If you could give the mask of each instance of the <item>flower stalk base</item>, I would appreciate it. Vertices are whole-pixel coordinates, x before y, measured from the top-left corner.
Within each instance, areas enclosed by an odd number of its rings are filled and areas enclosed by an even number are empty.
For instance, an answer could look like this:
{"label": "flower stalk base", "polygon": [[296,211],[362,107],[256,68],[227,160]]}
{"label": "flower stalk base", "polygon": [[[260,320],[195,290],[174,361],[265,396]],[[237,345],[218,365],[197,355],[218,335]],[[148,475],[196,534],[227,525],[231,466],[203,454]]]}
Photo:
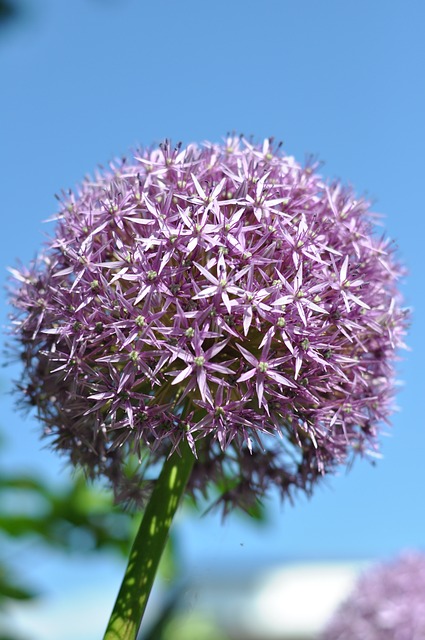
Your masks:
{"label": "flower stalk base", "polygon": [[165,462],[148,503],[139,529],[133,544],[124,578],[113,609],[105,635],[103,640],[136,640],[138,632],[173,518],[181,500],[193,466],[195,458],[187,443],[180,444],[180,452],[175,452]]}

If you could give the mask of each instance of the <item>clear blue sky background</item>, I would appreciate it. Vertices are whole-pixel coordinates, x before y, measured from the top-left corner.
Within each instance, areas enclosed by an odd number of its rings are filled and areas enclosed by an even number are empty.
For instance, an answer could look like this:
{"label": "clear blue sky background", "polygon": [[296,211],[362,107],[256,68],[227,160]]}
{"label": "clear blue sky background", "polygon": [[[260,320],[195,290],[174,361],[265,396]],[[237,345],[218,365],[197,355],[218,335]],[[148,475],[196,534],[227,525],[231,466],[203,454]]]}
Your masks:
{"label": "clear blue sky background", "polygon": [[[400,256],[410,272],[404,288],[407,304],[415,310],[408,342],[412,352],[403,353],[399,376],[404,384],[397,399],[401,410],[394,418],[391,437],[382,440],[383,460],[374,467],[360,459],[348,475],[343,469],[338,477],[329,479],[310,501],[302,498],[292,507],[270,502],[270,525],[261,530],[233,517],[222,527],[217,517],[191,518],[181,525],[182,551],[192,567],[200,568],[204,559],[211,563],[221,560],[257,564],[267,560],[390,556],[406,546],[425,549],[424,466],[424,292],[425,56],[425,4],[420,0],[308,0],[304,2],[260,0],[154,0],[42,0],[30,4],[26,19],[0,31],[0,140],[1,274],[19,258],[28,263],[41,244],[44,232],[42,221],[55,212],[54,192],[74,185],[87,173],[137,144],[158,143],[167,136],[174,141],[220,140],[230,130],[260,138],[272,135],[284,141],[284,150],[302,160],[312,152],[324,160],[323,175],[349,182],[376,201],[375,210],[385,213],[387,234],[397,240]],[[1,370],[1,424],[10,444],[2,464],[14,470],[32,468],[51,477],[67,478],[62,464],[53,453],[41,450],[35,422],[19,418],[7,393],[12,370]],[[1,324],[6,324],[7,308],[1,299]]]}

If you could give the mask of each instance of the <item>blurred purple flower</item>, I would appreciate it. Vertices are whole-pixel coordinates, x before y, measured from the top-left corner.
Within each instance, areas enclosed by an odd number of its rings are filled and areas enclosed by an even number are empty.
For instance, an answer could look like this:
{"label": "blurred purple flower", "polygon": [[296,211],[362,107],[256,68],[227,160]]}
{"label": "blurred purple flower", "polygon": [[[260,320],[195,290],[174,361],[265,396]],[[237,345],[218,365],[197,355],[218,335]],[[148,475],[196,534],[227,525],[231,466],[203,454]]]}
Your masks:
{"label": "blurred purple flower", "polygon": [[323,640],[422,640],[425,636],[425,555],[415,552],[408,552],[391,562],[371,568],[360,578],[353,592],[337,611],[322,635]]}
{"label": "blurred purple flower", "polygon": [[12,270],[20,285],[12,294],[16,340],[26,368],[21,388],[59,451],[68,453],[73,463],[83,465],[91,476],[105,475],[120,494],[129,452],[150,460],[143,467],[148,473],[186,438],[198,458],[189,488],[204,491],[212,480],[220,484],[224,504],[246,506],[276,484],[284,497],[297,487],[309,493],[318,479],[346,460],[350,452],[373,453],[377,448],[378,424],[389,416],[394,388],[392,364],[407,324],[396,284],[402,271],[393,258],[393,247],[386,239],[375,237],[368,203],[337,183],[326,185],[312,166],[302,167],[267,140],[259,147],[243,139],[229,138],[223,146],[208,143],[173,149],[169,143],[138,152],[130,164],[122,161],[86,180],[77,193],[63,194],[54,237],[29,269]]}

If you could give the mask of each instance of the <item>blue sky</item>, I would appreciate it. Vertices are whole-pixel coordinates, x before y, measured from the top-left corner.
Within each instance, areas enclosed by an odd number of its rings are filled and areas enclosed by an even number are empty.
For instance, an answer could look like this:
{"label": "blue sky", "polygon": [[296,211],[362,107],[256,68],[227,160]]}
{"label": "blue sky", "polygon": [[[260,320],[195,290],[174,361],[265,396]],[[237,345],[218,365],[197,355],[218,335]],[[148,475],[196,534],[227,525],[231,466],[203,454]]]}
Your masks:
{"label": "blue sky", "polygon": [[[0,72],[2,91],[0,106],[0,141],[1,167],[0,196],[3,239],[0,255],[2,279],[18,258],[27,263],[39,248],[46,228],[41,222],[55,213],[54,192],[74,186],[88,171],[139,144],[158,143],[166,137],[185,142],[208,140],[220,141],[230,130],[260,138],[271,135],[283,141],[285,150],[301,161],[312,152],[325,162],[321,172],[329,178],[340,178],[375,200],[375,210],[385,214],[385,231],[398,242],[399,255],[410,271],[404,286],[406,304],[413,307],[413,322],[408,341],[411,351],[403,353],[399,368],[402,385],[390,437],[382,439],[383,458],[375,467],[360,459],[348,475],[343,468],[338,477],[328,479],[309,501],[301,497],[293,507],[270,500],[270,525],[260,530],[239,518],[231,518],[223,527],[214,516],[188,518],[179,526],[183,552],[189,564],[198,570],[205,562],[259,563],[281,559],[354,558],[389,556],[406,547],[425,548],[425,513],[423,501],[425,433],[422,401],[425,396],[423,368],[424,357],[423,322],[424,313],[423,280],[425,105],[425,42],[423,36],[425,5],[419,0],[328,0],[300,2],[261,0],[217,0],[212,4],[194,0],[142,2],[134,0],[42,0],[32,5],[26,20],[0,32]],[[2,412],[0,422],[9,444],[2,466],[16,469],[32,468],[50,477],[66,479],[63,462],[39,444],[36,422],[18,417],[7,392],[13,371],[2,368],[0,380]],[[4,296],[1,301],[1,324],[6,324],[7,310]],[[71,569],[59,570],[70,577]]]}

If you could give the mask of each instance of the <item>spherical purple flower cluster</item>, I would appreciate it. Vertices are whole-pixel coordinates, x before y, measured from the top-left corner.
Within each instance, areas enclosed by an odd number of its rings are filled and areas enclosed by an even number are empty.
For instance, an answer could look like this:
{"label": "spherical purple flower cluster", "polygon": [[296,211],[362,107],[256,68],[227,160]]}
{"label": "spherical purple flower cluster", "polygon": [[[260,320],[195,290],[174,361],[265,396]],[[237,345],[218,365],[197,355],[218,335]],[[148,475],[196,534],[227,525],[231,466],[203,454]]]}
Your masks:
{"label": "spherical purple flower cluster", "polygon": [[322,635],[323,640],[419,640],[425,637],[425,555],[415,552],[409,552],[399,557],[395,561],[372,568],[360,578],[352,594],[338,610]]}
{"label": "spherical purple flower cluster", "polygon": [[78,192],[63,195],[54,238],[28,270],[13,271],[20,283],[13,295],[15,329],[25,367],[24,392],[57,447],[94,476],[106,475],[119,494],[130,452],[149,460],[142,468],[149,473],[185,439],[198,457],[189,488],[204,491],[211,480],[221,487],[223,502],[245,506],[276,484],[284,497],[297,487],[310,492],[316,480],[345,460],[350,452],[375,451],[379,422],[388,418],[393,390],[393,361],[407,322],[396,287],[400,272],[389,241],[374,236],[369,204],[341,185],[324,183],[311,164],[303,168],[267,139],[260,147],[240,138],[229,138],[224,145],[173,147],[168,143],[138,152],[130,163],[122,161],[84,182]]}

